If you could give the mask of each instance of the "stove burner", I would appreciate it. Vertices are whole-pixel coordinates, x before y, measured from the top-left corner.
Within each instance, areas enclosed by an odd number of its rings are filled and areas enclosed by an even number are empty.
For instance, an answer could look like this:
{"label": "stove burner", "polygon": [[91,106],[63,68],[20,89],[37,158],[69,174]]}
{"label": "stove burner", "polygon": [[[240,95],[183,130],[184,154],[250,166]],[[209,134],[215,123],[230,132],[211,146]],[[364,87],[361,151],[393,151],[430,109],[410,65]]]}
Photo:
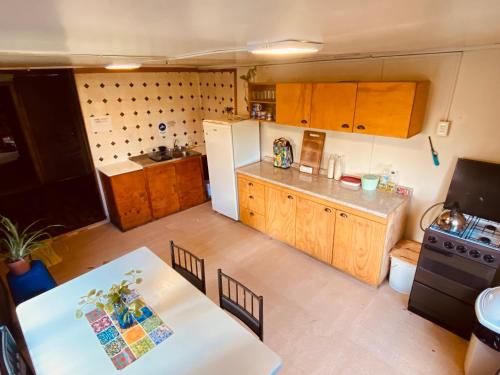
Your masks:
{"label": "stove burner", "polygon": [[497,228],[494,226],[490,224],[489,224],[485,226],[484,229],[489,230],[495,232]]}
{"label": "stove burner", "polygon": [[478,240],[483,243],[488,244],[492,241],[489,238],[485,237],[479,237]]}

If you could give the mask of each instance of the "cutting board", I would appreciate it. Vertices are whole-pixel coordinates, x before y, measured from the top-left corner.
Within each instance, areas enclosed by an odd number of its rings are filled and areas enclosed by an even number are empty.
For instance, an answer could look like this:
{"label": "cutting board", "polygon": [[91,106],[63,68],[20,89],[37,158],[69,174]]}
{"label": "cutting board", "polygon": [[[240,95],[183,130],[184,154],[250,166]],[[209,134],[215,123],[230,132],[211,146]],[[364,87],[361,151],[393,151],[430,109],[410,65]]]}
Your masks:
{"label": "cutting board", "polygon": [[305,130],[304,133],[302,146],[301,153],[300,166],[300,170],[307,173],[315,174],[319,174],[320,167],[326,134],[327,133],[321,132]]}

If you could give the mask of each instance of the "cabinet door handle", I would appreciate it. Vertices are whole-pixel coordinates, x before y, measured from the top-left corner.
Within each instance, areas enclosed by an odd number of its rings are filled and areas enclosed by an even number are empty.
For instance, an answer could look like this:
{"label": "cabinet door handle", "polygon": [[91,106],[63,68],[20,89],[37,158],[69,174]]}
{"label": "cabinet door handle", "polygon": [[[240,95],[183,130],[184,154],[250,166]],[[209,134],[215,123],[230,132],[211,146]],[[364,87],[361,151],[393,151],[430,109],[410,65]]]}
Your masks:
{"label": "cabinet door handle", "polygon": [[329,208],[325,208],[324,211],[328,213],[331,213],[333,211]]}
{"label": "cabinet door handle", "polygon": [[253,199],[255,198],[251,195],[250,194],[249,199]]}
{"label": "cabinet door handle", "polygon": [[347,124],[342,124],[341,127],[344,128],[349,128],[349,125]]}
{"label": "cabinet door handle", "polygon": [[248,186],[253,186],[253,184],[254,183],[250,182],[249,181]]}
{"label": "cabinet door handle", "polygon": [[294,199],[294,197],[292,195],[288,195],[287,198],[290,199]]}
{"label": "cabinet door handle", "polygon": [[254,216],[254,213],[252,212],[249,213],[250,216]]}
{"label": "cabinet door handle", "polygon": [[302,124],[307,124],[308,122],[308,121],[304,119],[302,120],[301,121]]}
{"label": "cabinet door handle", "polygon": [[361,130],[365,130],[366,128],[364,125],[360,124],[361,125],[357,125],[357,129]]}
{"label": "cabinet door handle", "polygon": [[340,215],[341,217],[346,219],[347,217],[348,219],[348,215],[344,213],[341,213]]}

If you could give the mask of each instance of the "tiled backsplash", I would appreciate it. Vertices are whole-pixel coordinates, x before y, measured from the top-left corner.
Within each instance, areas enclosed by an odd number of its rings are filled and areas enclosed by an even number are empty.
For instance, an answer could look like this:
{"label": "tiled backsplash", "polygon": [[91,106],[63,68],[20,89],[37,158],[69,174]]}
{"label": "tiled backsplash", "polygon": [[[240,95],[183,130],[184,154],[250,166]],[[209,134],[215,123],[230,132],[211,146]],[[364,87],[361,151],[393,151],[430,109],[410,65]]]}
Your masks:
{"label": "tiled backsplash", "polygon": [[[123,73],[75,73],[76,82],[92,156],[96,167],[124,160],[131,156],[156,150],[160,145],[172,146],[176,138],[179,145],[199,145],[204,143],[202,127],[202,119],[207,118],[216,119],[225,117],[225,107],[235,107],[234,71],[229,71],[211,72],[151,72]],[[91,117],[110,116],[112,124],[111,130],[94,132],[91,127]],[[159,123],[172,124],[161,134],[158,127]]]}

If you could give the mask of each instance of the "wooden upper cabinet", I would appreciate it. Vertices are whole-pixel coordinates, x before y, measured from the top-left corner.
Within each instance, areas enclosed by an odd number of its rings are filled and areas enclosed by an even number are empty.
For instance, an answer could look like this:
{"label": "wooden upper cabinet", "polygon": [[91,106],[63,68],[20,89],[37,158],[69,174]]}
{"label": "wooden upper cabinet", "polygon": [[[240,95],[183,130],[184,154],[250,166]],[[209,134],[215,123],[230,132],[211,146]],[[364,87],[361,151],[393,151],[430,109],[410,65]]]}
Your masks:
{"label": "wooden upper cabinet", "polygon": [[347,83],[313,83],[312,88],[311,113],[310,120],[310,127],[319,129],[352,132],[354,115],[356,102],[357,83],[345,82]]}
{"label": "wooden upper cabinet", "polygon": [[332,258],[335,224],[335,210],[328,206],[300,197],[297,198],[296,218],[296,247],[308,254],[318,259],[327,263],[332,263]]}
{"label": "wooden upper cabinet", "polygon": [[293,246],[295,245],[295,231],[296,205],[297,199],[296,195],[286,189],[266,187],[265,190],[266,214],[266,233],[270,236],[281,241],[289,244]]}
{"label": "wooden upper cabinet", "polygon": [[176,179],[175,166],[172,164],[161,164],[156,166],[152,166],[145,169],[146,178],[148,183],[152,212],[154,218],[160,218],[180,210],[179,198],[176,189]]}
{"label": "wooden upper cabinet", "polygon": [[354,132],[359,133],[404,138],[410,137],[421,131],[428,94],[429,82],[359,82],[358,84],[354,122]]}
{"label": "wooden upper cabinet", "polygon": [[381,271],[381,265],[384,248],[386,226],[361,217],[340,211],[337,211],[332,262],[334,266],[349,273],[359,279],[373,285],[378,285]]}
{"label": "wooden upper cabinet", "polygon": [[311,103],[312,83],[276,83],[276,123],[287,125],[292,125],[304,127],[308,127],[310,120]]}

